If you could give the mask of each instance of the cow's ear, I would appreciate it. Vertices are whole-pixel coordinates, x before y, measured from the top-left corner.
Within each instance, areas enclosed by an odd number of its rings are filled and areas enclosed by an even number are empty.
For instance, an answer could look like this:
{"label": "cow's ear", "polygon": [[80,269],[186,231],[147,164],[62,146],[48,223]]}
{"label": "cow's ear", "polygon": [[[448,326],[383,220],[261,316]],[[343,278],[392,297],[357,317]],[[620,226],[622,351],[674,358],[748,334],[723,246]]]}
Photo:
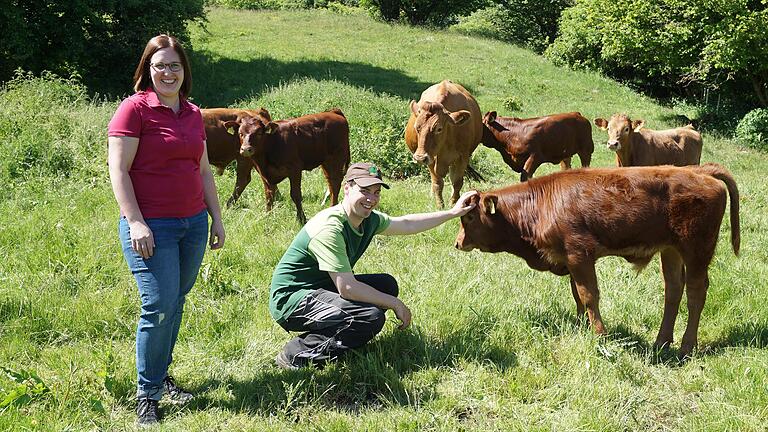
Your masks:
{"label": "cow's ear", "polygon": [[482,206],[487,214],[496,214],[496,206],[498,202],[498,197],[494,195],[486,195],[482,197]]}
{"label": "cow's ear", "polygon": [[492,123],[496,120],[497,116],[497,112],[495,111],[491,111],[487,113],[486,113],[484,117],[485,122],[488,123]]}
{"label": "cow's ear", "polygon": [[237,121],[227,121],[223,123],[227,133],[231,135],[236,135],[240,125]]}
{"label": "cow's ear", "polygon": [[471,113],[466,110],[462,110],[454,112],[449,114],[450,118],[451,118],[453,123],[458,126],[462,125],[469,121],[471,117]]}
{"label": "cow's ear", "polygon": [[595,118],[594,120],[594,124],[599,128],[602,130],[607,130],[608,126],[608,122],[606,119],[602,118]]}
{"label": "cow's ear", "polygon": [[268,121],[272,121],[270,113],[265,109],[266,108],[261,107],[257,110],[258,115],[262,116],[262,117]]}
{"label": "cow's ear", "polygon": [[419,110],[417,102],[413,100],[411,100],[410,103],[410,109],[413,114],[417,116],[418,116],[418,112]]}
{"label": "cow's ear", "polygon": [[632,123],[632,128],[634,132],[640,132],[640,130],[644,125],[644,120],[640,119],[636,120],[635,119]]}
{"label": "cow's ear", "polygon": [[274,122],[270,121],[270,122],[266,124],[265,129],[265,133],[268,134],[272,134],[276,132],[278,128],[278,124]]}

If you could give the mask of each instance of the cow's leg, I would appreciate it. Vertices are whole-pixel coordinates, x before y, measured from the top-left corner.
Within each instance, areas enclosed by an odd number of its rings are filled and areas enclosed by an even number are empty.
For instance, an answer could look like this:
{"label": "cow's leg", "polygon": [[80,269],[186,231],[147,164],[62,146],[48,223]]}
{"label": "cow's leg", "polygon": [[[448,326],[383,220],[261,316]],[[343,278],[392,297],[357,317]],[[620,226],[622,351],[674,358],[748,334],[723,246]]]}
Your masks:
{"label": "cow's leg", "polygon": [[566,157],[568,158],[565,158],[560,162],[561,170],[564,170],[571,169],[571,165],[572,161],[571,162],[571,157]]}
{"label": "cow's leg", "polygon": [[440,209],[444,208],[444,201],[442,195],[444,184],[444,178],[448,171],[447,167],[434,163],[435,164],[430,166],[430,173],[432,185],[432,192],[435,197],[437,205]]}
{"label": "cow's leg", "polygon": [[272,183],[266,179],[262,177],[262,181],[264,186],[266,207],[266,211],[271,211],[273,207],[276,195],[278,191],[277,185]]}
{"label": "cow's leg", "polygon": [[664,308],[661,326],[656,340],[654,346],[658,349],[671,345],[673,341],[673,336],[674,326],[678,313],[684,286],[684,273],[685,271],[682,258],[676,250],[672,249],[666,249],[661,252],[661,265],[664,282]]}
{"label": "cow's leg", "polygon": [[[526,161],[523,168],[523,172],[521,174],[521,181],[525,181],[529,178],[533,177],[533,174],[540,164],[541,163],[538,159],[535,154],[531,154]],[[523,178],[524,174],[526,177],[525,179]]]}
{"label": "cow's leg", "polygon": [[322,169],[328,185],[328,189],[331,199],[331,205],[335,205],[338,204],[338,199],[344,174],[344,170],[343,165],[337,166],[334,164],[330,164],[327,166],[322,164]]}
{"label": "cow's leg", "polygon": [[577,311],[577,316],[580,320],[586,312],[585,306],[582,302],[576,285],[572,277],[571,276],[570,281],[571,289],[573,297],[576,303]]}
{"label": "cow's leg", "polygon": [[237,158],[236,163],[236,182],[234,190],[227,202],[227,207],[233,205],[243,192],[246,186],[250,183],[251,179],[252,164],[250,160]]}
{"label": "cow's leg", "polygon": [[682,339],[680,351],[681,358],[687,357],[697,345],[697,334],[701,315],[706,299],[709,283],[707,267],[694,267],[686,265],[686,291],[688,306],[688,319],[687,326]]}
{"label": "cow's leg", "polygon": [[452,185],[452,189],[451,204],[454,205],[460,196],[464,180],[464,175],[469,161],[462,161],[460,160],[455,163],[449,167],[449,174],[451,179]]}
{"label": "cow's leg", "polygon": [[579,153],[579,157],[581,164],[582,167],[589,167],[591,163],[591,160],[592,152],[586,151]]}
{"label": "cow's leg", "polygon": [[296,215],[297,219],[302,225],[306,223],[306,218],[305,214],[303,210],[302,202],[301,183],[301,171],[299,171],[298,174],[294,174],[289,177],[290,183],[290,195],[296,207]]}
{"label": "cow's leg", "polygon": [[575,284],[578,295],[587,312],[588,317],[595,333],[600,334],[605,334],[606,332],[599,310],[599,292],[594,264],[594,261],[584,261],[577,264],[569,264],[568,268],[571,275],[572,281]]}

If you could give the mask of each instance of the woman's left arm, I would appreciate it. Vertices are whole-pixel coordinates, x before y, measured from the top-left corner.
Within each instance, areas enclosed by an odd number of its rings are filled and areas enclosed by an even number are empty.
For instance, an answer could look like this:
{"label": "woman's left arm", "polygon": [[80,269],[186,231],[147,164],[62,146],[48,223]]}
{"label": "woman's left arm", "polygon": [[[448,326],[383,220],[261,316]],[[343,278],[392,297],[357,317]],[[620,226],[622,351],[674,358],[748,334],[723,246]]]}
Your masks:
{"label": "woman's left arm", "polygon": [[204,197],[204,201],[212,220],[209,243],[211,249],[218,249],[223,247],[225,239],[225,232],[221,217],[221,211],[214,179],[207,155],[207,146],[206,141],[203,141],[203,152],[200,161],[200,171],[202,178]]}

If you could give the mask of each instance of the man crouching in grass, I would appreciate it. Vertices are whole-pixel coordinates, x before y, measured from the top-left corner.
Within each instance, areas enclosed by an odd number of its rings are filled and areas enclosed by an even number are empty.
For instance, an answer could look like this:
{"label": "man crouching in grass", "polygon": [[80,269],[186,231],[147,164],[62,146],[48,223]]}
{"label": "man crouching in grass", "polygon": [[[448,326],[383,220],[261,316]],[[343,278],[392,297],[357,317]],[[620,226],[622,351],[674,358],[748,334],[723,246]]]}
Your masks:
{"label": "man crouching in grass", "polygon": [[308,221],[295,238],[279,262],[274,272],[271,285],[269,307],[272,317],[287,331],[303,332],[287,343],[275,359],[277,366],[286,369],[297,369],[311,363],[320,364],[335,360],[347,351],[364,345],[382,330],[385,320],[385,309],[392,309],[401,323],[399,329],[405,329],[411,324],[411,311],[398,297],[398,282],[390,274],[353,274],[353,267],[363,254],[376,234],[401,235],[423,232],[470,211],[475,205],[466,203],[476,192],[468,192],[461,196],[454,207],[448,210],[392,217],[374,210],[379,203],[381,187],[389,189],[377,167],[367,163],[357,163],[350,166],[345,176],[344,197],[341,203],[320,212]]}

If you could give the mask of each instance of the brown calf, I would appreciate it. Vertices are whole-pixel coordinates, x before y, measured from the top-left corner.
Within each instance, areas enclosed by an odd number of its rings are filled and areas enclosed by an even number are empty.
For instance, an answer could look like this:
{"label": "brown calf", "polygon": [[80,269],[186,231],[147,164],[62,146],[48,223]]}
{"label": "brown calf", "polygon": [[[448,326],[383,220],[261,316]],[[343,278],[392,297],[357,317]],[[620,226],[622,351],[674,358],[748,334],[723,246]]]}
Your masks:
{"label": "brown calf", "polygon": [[687,294],[689,317],[680,350],[681,356],[687,356],[697,344],[697,331],[709,284],[708,268],[713,256],[726,203],[730,194],[731,241],[734,252],[738,254],[740,243],[738,188],[731,174],[719,164],[679,168],[671,166],[574,170],[563,171],[505,188],[480,194],[475,199],[478,206],[461,218],[461,228],[456,240],[456,247],[464,252],[477,248],[485,252],[508,252],[524,258],[531,268],[569,277],[579,316],[586,312],[595,332],[602,335],[606,331],[598,307],[599,299],[595,262],[602,256],[621,256],[641,269],[660,251],[665,291],[663,319],[655,344],[661,348],[672,344],[674,325],[684,288]]}
{"label": "brown calf", "polygon": [[510,117],[498,117],[496,111],[490,111],[483,118],[483,145],[497,150],[501,155],[505,163],[515,171],[520,173],[520,180],[524,181],[531,177],[537,168],[544,163],[560,164],[563,170],[571,168],[571,157],[575,154],[579,155],[582,167],[589,167],[594,148],[590,121],[577,112],[564,113],[525,119]]}
{"label": "brown calf", "polygon": [[615,114],[608,120],[599,117],[593,121],[600,128],[608,131],[608,138],[607,147],[616,153],[617,166],[634,166],[671,165],[679,166],[696,165],[700,163],[703,142],[700,134],[690,125],[683,127],[658,131],[643,128],[644,120],[632,120],[624,114]]}
{"label": "brown calf", "polygon": [[339,192],[345,171],[350,162],[349,131],[348,123],[342,111],[336,108],[328,111],[275,122],[263,116],[245,116],[238,120],[225,123],[229,127],[234,127],[238,131],[241,155],[252,160],[264,183],[267,210],[271,210],[278,183],[287,177],[290,182],[290,195],[296,207],[297,219],[303,224],[306,220],[302,205],[301,181],[302,171],[311,169],[321,166],[327,182],[332,205],[337,204]]}
{"label": "brown calf", "polygon": [[236,182],[234,190],[231,196],[227,201],[227,206],[231,206],[240,196],[251,180],[251,171],[254,165],[250,159],[240,155],[240,144],[237,134],[228,133],[228,128],[225,123],[234,121],[239,122],[243,117],[248,116],[256,117],[260,116],[267,121],[272,121],[266,109],[252,110],[246,110],[225,108],[201,109],[207,140],[207,152],[210,164],[217,168],[217,172],[220,176],[226,167],[234,160],[236,161]]}

